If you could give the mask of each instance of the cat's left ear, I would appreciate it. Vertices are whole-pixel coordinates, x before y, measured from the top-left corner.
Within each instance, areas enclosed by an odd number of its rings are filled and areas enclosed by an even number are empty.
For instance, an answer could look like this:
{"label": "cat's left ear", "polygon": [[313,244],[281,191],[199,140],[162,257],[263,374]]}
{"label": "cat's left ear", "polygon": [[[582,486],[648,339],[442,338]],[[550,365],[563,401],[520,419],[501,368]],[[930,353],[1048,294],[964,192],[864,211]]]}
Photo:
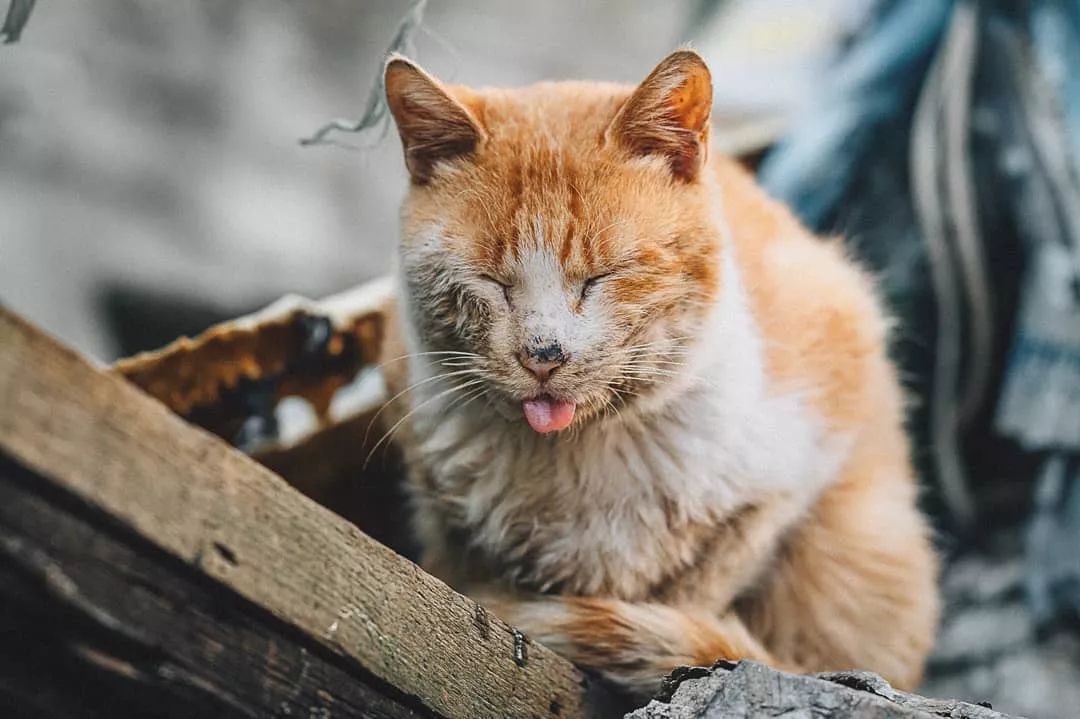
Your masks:
{"label": "cat's left ear", "polygon": [[690,181],[696,179],[707,158],[712,97],[711,75],[703,59],[696,52],[680,49],[663,60],[638,87],[619,111],[608,131],[608,136],[635,155],[660,155],[667,160],[673,174],[681,180]]}

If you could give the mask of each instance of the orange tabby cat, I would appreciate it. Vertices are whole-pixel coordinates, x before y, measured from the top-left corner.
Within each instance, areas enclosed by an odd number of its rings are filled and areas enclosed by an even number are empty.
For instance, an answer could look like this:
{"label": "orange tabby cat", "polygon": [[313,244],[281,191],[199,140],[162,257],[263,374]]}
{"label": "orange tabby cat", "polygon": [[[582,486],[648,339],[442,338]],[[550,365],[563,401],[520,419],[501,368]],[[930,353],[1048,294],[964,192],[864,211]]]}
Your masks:
{"label": "orange tabby cat", "polygon": [[699,55],[682,50],[666,58],[637,88],[590,82],[547,83],[519,89],[476,89],[443,85],[403,57],[391,58],[384,77],[389,105],[401,136],[412,184],[403,208],[399,265],[402,328],[410,355],[403,438],[425,568],[492,607],[503,618],[572,660],[644,693],[674,666],[746,657],[796,671],[873,669],[904,689],[918,684],[937,620],[936,561],[916,499],[897,378],[884,350],[887,328],[869,278],[845,258],[840,244],[813,237],[787,210],[766,196],[736,163],[710,150],[711,78]]}

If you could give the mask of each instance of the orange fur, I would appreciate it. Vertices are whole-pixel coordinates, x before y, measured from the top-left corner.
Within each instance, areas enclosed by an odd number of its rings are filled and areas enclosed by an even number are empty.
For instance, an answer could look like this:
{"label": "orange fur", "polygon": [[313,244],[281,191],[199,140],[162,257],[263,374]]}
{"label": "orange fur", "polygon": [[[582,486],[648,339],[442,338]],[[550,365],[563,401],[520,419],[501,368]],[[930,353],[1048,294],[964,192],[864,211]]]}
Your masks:
{"label": "orange fur", "polygon": [[[643,692],[677,664],[749,657],[793,670],[871,669],[906,689],[918,683],[937,621],[936,562],[916,500],[899,386],[884,349],[888,327],[869,278],[845,257],[839,242],[818,240],[761,190],[740,166],[709,148],[711,85],[707,68],[695,54],[682,50],[669,57],[637,88],[585,82],[548,83],[513,90],[446,87],[400,57],[388,63],[387,89],[414,183],[403,208],[402,272],[405,319],[416,355],[403,443],[410,466],[424,565],[569,657]],[[747,406],[747,431],[724,434],[738,460],[714,478],[710,462],[693,464],[706,451],[723,465],[725,445],[681,444],[714,385],[685,369],[690,361],[766,377],[761,403],[777,401],[776,432],[797,431],[798,437],[771,436],[773,419]],[[517,362],[519,343],[540,337],[532,319],[565,304],[551,337],[570,328],[565,362],[540,386]],[[514,415],[516,404],[539,390],[574,400],[578,409],[569,431],[539,439]],[[752,328],[740,344],[712,346],[709,336],[738,322],[716,318],[742,297]],[[435,361],[418,352],[454,352],[466,380],[436,395]],[[802,437],[808,444],[805,463],[792,454],[791,478],[768,463]],[[557,277],[540,290],[526,269],[556,264]],[[470,408],[454,394],[462,385],[487,404]],[[711,408],[738,425],[737,406]],[[729,495],[712,486],[729,482]]]}

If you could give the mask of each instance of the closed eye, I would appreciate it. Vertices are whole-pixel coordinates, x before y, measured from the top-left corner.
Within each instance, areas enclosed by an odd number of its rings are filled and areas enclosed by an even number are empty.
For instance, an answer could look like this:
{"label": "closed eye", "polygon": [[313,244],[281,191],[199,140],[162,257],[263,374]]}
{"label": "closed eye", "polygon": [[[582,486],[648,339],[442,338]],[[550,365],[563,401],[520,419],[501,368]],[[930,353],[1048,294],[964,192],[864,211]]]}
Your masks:
{"label": "closed eye", "polygon": [[503,295],[508,304],[510,303],[510,293],[511,285],[500,280],[490,275],[485,274],[481,275],[481,279],[498,286],[502,289]]}
{"label": "closed eye", "polygon": [[603,280],[611,276],[614,272],[608,272],[588,278],[583,284],[580,297],[583,301],[589,292],[599,284]]}

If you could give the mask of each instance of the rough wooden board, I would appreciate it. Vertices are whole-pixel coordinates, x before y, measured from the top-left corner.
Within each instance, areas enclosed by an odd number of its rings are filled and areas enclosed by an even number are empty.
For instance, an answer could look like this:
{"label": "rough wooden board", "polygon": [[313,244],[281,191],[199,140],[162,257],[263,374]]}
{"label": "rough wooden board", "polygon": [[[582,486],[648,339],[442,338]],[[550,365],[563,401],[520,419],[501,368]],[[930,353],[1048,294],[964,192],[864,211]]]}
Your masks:
{"label": "rough wooden board", "polygon": [[346,522],[299,494],[273,473],[208,434],[189,425],[119,377],[105,375],[7,311],[0,309],[0,449],[20,464],[90,502],[169,553],[189,563],[283,621],[308,634],[332,652],[353,659],[373,675],[448,717],[580,717],[606,714],[599,692],[580,672],[545,648],[529,643],[524,667],[514,661],[515,636],[509,627]]}
{"label": "rough wooden board", "polygon": [[0,716],[69,719],[80,717],[296,717],[324,719],[341,716],[375,719],[422,719],[435,716],[362,672],[349,660],[335,655],[186,564],[160,550],[81,501],[0,454]]}
{"label": "rough wooden board", "polygon": [[750,661],[744,661],[737,664],[721,663],[711,669],[685,668],[676,671],[668,681],[662,697],[627,715],[627,719],[723,719],[783,717],[787,719],[816,717],[855,718],[935,719],[941,717],[956,719],[1010,719],[1005,715],[982,706],[951,700],[931,699],[894,690],[879,676],[865,672],[838,672],[809,676],[787,674]]}
{"label": "rough wooden board", "polygon": [[326,425],[292,446],[255,452],[252,457],[315,501],[347,519],[370,536],[408,558],[414,558],[419,554],[409,526],[410,517],[405,489],[403,459],[395,442],[387,441],[372,455],[374,445],[388,428],[385,422],[376,421],[377,410],[372,410],[337,423]]}

